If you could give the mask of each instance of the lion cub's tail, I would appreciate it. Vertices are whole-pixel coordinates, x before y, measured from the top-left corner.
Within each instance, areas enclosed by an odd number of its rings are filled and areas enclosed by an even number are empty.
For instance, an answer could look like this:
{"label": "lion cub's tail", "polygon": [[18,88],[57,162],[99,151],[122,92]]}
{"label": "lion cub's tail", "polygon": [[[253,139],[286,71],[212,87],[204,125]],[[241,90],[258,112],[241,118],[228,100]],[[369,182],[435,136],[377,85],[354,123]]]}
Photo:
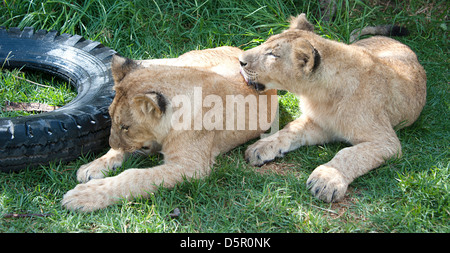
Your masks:
{"label": "lion cub's tail", "polygon": [[372,35],[393,36],[405,36],[409,34],[408,30],[404,27],[399,26],[395,25],[381,25],[379,26],[372,26],[366,27],[362,29],[356,29],[351,32],[350,37],[350,41],[348,42],[352,43],[359,39],[361,36],[366,35]]}

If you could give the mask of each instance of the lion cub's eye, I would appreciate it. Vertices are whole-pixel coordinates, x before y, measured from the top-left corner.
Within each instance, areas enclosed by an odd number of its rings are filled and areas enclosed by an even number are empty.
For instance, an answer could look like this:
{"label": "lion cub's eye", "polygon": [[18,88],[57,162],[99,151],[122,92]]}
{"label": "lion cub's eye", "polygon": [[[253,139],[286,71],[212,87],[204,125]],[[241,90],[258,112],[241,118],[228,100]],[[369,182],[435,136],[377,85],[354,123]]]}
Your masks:
{"label": "lion cub's eye", "polygon": [[266,55],[276,58],[279,58],[279,56],[274,54],[271,50],[270,52],[267,52]]}
{"label": "lion cub's eye", "polygon": [[120,127],[121,130],[128,131],[129,127],[129,126],[121,124]]}

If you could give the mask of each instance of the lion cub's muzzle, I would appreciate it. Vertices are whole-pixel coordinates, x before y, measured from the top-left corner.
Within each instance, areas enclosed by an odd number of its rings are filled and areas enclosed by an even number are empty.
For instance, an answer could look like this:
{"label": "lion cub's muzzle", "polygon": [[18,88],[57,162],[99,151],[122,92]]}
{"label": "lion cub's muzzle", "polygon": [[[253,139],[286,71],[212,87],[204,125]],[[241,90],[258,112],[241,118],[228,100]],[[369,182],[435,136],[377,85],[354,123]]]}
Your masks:
{"label": "lion cub's muzzle", "polygon": [[239,61],[241,66],[240,69],[240,73],[243,77],[246,83],[257,91],[263,91],[266,89],[265,85],[264,85],[253,80],[253,78],[248,74],[247,73],[244,67],[248,64],[244,62],[242,62],[241,60]]}

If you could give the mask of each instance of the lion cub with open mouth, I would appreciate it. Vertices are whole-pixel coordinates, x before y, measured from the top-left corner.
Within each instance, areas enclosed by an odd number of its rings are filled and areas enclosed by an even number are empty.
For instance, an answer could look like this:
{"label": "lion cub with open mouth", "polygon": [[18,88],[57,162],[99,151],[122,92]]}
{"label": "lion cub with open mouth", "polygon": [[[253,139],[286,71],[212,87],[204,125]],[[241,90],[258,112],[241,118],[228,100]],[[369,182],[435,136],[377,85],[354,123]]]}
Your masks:
{"label": "lion cub with open mouth", "polygon": [[[259,136],[270,127],[276,113],[277,105],[276,89],[262,94],[247,86],[239,72],[238,56],[242,53],[241,49],[229,47],[220,48],[189,52],[177,58],[137,61],[115,56],[112,61],[112,71],[116,95],[109,109],[112,122],[110,140],[111,150],[96,160],[80,167],[77,173],[77,178],[81,183],[64,195],[62,203],[66,208],[83,211],[92,211],[106,207],[121,200],[136,197],[146,197],[160,187],[172,187],[185,179],[205,177],[209,174],[216,156]],[[150,151],[160,151],[164,156],[164,164],[152,168],[142,169],[129,169],[116,176],[104,178],[107,172],[121,165],[126,155],[140,149],[146,149]]]}
{"label": "lion cub with open mouth", "polygon": [[259,166],[301,146],[319,144],[335,141],[346,141],[353,145],[339,151],[331,161],[316,168],[307,180],[307,185],[315,197],[327,202],[338,201],[343,198],[349,184],[356,178],[379,166],[387,159],[401,155],[401,144],[393,129],[411,125],[419,117],[426,100],[426,75],[415,54],[409,47],[395,40],[386,37],[378,36],[358,41],[350,45],[326,39],[313,33],[313,25],[306,20],[304,13],[291,21],[290,27],[282,33],[271,37],[262,45],[244,52],[240,59],[241,71],[248,84],[257,90],[276,89],[287,90],[299,96],[302,115],[276,134],[260,140],[247,148],[245,155],[248,161],[253,165]]}

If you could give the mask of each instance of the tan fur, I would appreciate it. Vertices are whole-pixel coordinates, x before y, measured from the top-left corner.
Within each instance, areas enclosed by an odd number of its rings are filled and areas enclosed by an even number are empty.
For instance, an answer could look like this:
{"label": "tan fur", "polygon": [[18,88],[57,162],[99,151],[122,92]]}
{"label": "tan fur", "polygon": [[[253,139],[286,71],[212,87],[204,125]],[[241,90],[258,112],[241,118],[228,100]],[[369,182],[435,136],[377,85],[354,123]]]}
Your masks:
{"label": "tan fur", "polygon": [[298,95],[300,99],[301,117],[290,123],[276,134],[262,139],[247,148],[246,157],[251,164],[259,166],[303,145],[312,145],[336,141],[345,141],[354,145],[340,150],[331,161],[315,169],[307,180],[307,184],[313,195],[327,202],[342,200],[349,184],[356,178],[379,166],[387,159],[401,155],[401,145],[393,128],[411,125],[418,117],[425,103],[426,95],[426,75],[415,54],[410,48],[393,39],[381,36],[368,38],[349,45],[326,39],[314,33],[303,13],[291,22],[290,28],[282,33],[273,36],[260,46],[245,52],[240,58],[243,74],[249,84],[258,87],[287,90]]}
{"label": "tan fur", "polygon": [[[172,187],[185,179],[206,177],[210,172],[216,156],[260,135],[271,126],[255,130],[208,130],[204,129],[176,130],[171,126],[171,117],[179,108],[171,104],[171,99],[178,95],[187,95],[194,104],[193,89],[201,86],[203,98],[208,95],[221,96],[225,109],[226,95],[253,95],[259,99],[261,95],[247,86],[239,72],[238,56],[243,52],[237,48],[223,47],[207,50],[190,52],[175,59],[169,59],[134,61],[115,56],[112,63],[112,69],[115,85],[116,95],[110,107],[112,123],[110,141],[111,150],[103,156],[88,164],[81,166],[77,173],[77,178],[81,183],[63,196],[62,205],[70,209],[89,211],[100,209],[124,199],[141,196],[146,197],[160,187]],[[117,176],[104,178],[107,172],[121,165],[126,156],[138,149],[144,149],[148,151],[160,151],[164,156],[164,164],[152,168],[142,169],[129,169]],[[267,103],[270,120],[271,105],[276,106],[276,98],[272,104],[269,97]],[[276,90],[271,90],[264,95],[276,95]],[[247,113],[245,118],[248,129],[249,117]],[[203,109],[202,115],[208,111]],[[190,125],[194,125],[194,117]]]}

